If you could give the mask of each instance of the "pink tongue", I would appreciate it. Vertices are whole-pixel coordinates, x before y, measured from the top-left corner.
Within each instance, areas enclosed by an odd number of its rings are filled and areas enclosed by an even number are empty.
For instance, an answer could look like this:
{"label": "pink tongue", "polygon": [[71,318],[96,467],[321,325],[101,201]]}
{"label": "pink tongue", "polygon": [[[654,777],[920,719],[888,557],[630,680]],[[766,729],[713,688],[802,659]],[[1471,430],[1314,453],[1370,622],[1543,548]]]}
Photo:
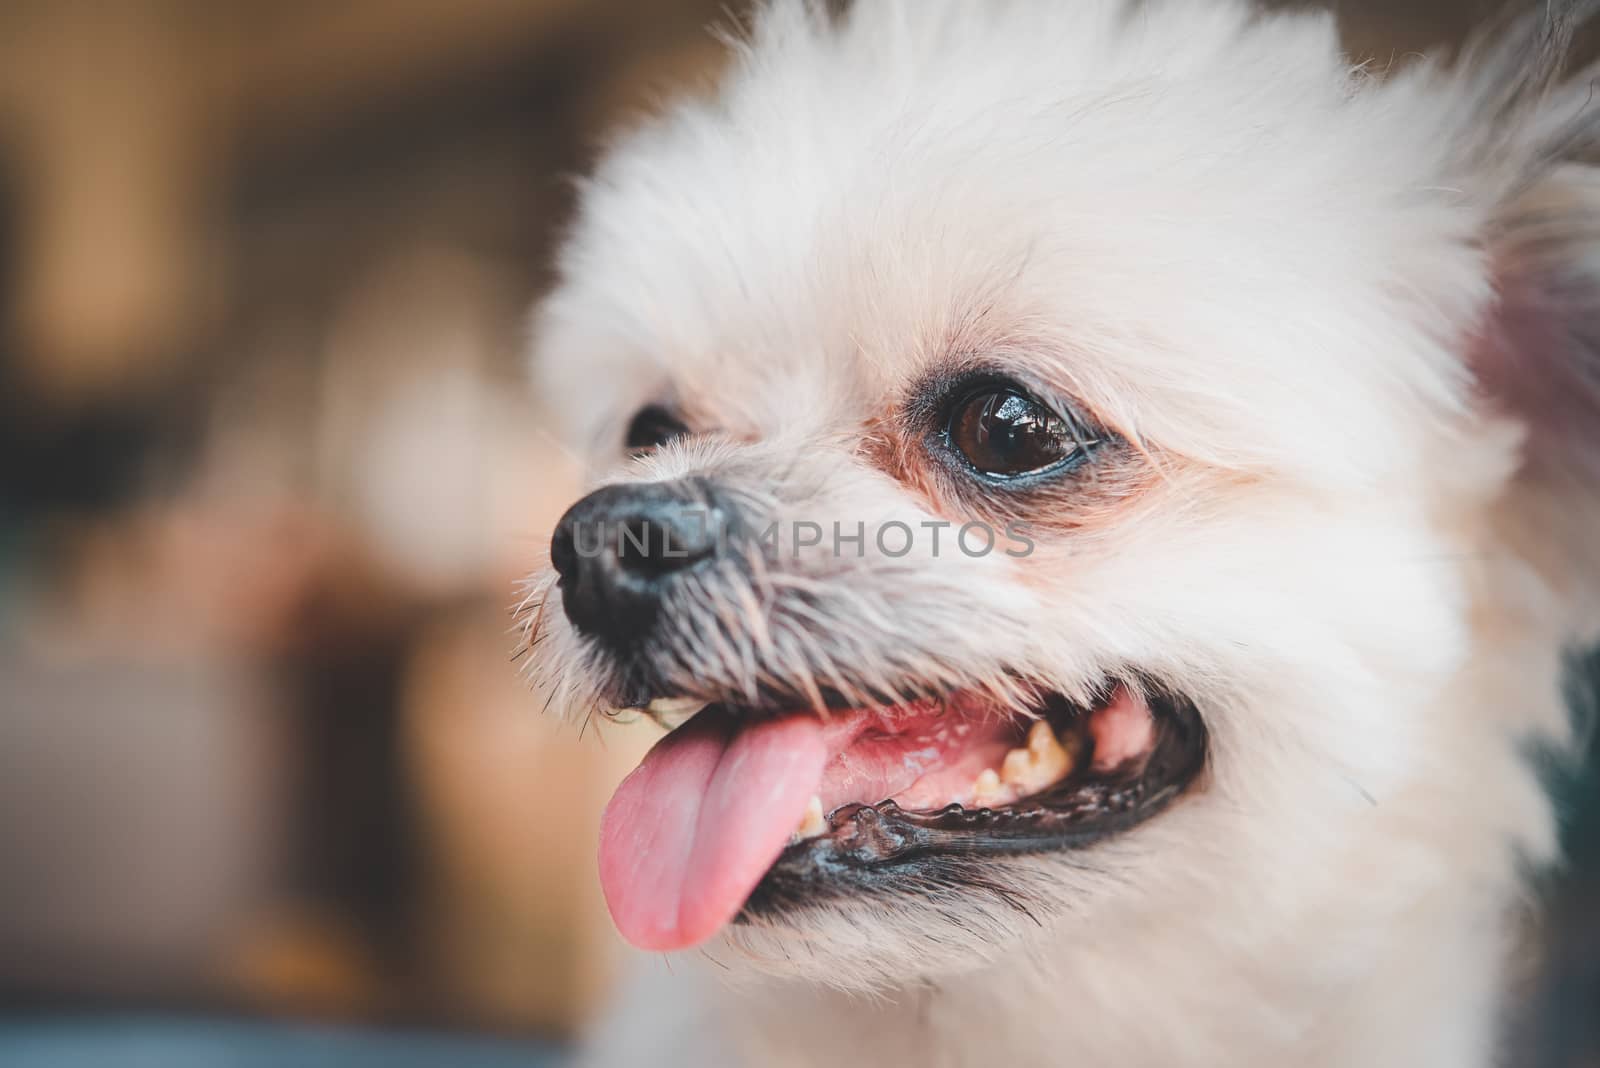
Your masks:
{"label": "pink tongue", "polygon": [[820,722],[807,714],[738,728],[716,709],[708,709],[661,740],[617,789],[602,818],[599,851],[601,883],[610,912],[621,934],[634,945],[647,950],[674,950],[704,942],[734,917],[799,825],[831,754]]}

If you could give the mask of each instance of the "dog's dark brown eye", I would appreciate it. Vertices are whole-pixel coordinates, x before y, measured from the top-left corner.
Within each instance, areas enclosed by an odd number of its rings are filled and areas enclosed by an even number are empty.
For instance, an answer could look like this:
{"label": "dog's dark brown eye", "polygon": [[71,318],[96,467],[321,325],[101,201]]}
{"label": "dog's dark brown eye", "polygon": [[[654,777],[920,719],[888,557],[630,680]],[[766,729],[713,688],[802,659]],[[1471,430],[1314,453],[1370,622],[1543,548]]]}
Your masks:
{"label": "dog's dark brown eye", "polygon": [[648,405],[635,415],[628,428],[625,439],[625,446],[629,451],[636,452],[652,449],[689,433],[688,428],[669,410],[659,405]]}
{"label": "dog's dark brown eye", "polygon": [[970,393],[954,407],[947,432],[948,442],[978,473],[996,478],[1010,478],[1033,474],[1067,463],[1095,443],[1090,433],[1015,386],[1000,385],[981,388]]}

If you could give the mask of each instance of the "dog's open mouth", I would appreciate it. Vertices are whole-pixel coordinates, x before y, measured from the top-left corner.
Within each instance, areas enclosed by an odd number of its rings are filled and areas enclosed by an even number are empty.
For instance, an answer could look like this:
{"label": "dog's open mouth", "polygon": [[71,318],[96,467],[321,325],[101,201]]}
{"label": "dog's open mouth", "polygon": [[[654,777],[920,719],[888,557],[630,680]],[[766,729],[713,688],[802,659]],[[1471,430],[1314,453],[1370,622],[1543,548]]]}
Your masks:
{"label": "dog's open mouth", "polygon": [[835,709],[826,719],[811,712],[757,717],[727,705],[709,705],[660,741],[613,797],[602,822],[599,868],[607,901],[621,934],[643,949],[676,949],[698,944],[741,915],[764,914],[854,889],[870,892],[901,866],[944,855],[968,858],[1077,848],[1127,829],[1158,812],[1197,778],[1206,760],[1206,732],[1191,702],[1144,687],[1110,684],[1086,707],[1056,695],[1043,698],[1026,717],[966,693],[882,709]]}

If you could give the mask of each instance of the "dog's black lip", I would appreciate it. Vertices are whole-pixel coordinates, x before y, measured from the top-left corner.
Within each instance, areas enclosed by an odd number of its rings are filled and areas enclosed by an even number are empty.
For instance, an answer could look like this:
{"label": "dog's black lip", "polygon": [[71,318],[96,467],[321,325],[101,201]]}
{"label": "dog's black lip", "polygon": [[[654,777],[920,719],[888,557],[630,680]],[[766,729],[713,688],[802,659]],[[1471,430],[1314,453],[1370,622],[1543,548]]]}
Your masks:
{"label": "dog's black lip", "polygon": [[844,806],[829,815],[830,829],[820,836],[790,845],[768,871],[737,918],[742,922],[851,893],[910,888],[944,861],[966,866],[982,859],[1080,849],[1125,832],[1164,810],[1200,778],[1208,758],[1208,734],[1196,707],[1185,698],[1153,692],[1150,698],[1161,735],[1142,770],[1085,782],[1070,779],[1049,790],[999,809],[966,809],[956,804],[934,812],[908,812],[892,801]]}

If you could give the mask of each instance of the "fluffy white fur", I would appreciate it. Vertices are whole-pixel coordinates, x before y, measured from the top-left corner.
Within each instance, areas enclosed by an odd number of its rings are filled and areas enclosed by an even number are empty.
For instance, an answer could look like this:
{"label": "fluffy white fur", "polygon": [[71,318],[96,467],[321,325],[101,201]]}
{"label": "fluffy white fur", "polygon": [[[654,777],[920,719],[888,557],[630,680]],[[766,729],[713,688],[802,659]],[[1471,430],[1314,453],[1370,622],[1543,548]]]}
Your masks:
{"label": "fluffy white fur", "polygon": [[[1257,13],[1235,0],[862,0],[841,19],[791,0],[764,10],[716,96],[679,105],[618,143],[589,182],[537,335],[541,384],[604,479],[707,475],[735,486],[769,517],[948,518],[949,501],[880,461],[881,423],[921,376],[959,361],[994,360],[1072,395],[1137,446],[1138,492],[1096,511],[1064,492],[1036,507],[1033,558],[803,559],[770,580],[808,592],[807,613],[775,611],[765,638],[730,638],[684,614],[671,662],[685,692],[736,695],[761,680],[857,684],[913,676],[999,688],[1019,673],[1074,693],[1129,667],[1165,679],[1195,697],[1212,733],[1211,770],[1199,789],[1165,814],[1093,850],[1007,861],[992,872],[1027,909],[977,888],[819,908],[781,923],[735,929],[721,946],[680,961],[607,1023],[597,1053],[625,1063],[743,1064],[1484,1066],[1493,1063],[1525,873],[1554,859],[1553,818],[1529,752],[1567,743],[1562,656],[1596,637],[1600,463],[1600,172],[1585,166],[1597,124],[1584,79],[1559,83],[1560,21],[1529,19],[1452,68],[1421,61],[1396,74],[1351,68],[1330,17]],[[534,576],[528,616],[539,685],[580,716],[599,700],[608,667],[555,612],[534,608],[550,579]],[[704,434],[628,466],[619,442],[632,411],[671,399]]]}

